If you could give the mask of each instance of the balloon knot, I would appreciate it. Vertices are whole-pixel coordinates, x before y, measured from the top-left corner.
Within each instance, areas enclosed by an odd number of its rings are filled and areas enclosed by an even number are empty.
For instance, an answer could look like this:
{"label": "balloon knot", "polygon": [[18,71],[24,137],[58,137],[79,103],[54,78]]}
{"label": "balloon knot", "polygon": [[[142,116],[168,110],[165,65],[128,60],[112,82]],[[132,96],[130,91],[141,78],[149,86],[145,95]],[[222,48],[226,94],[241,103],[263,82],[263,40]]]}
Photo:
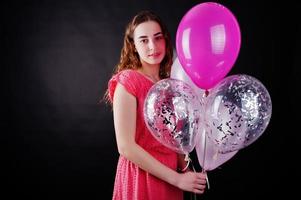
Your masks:
{"label": "balloon knot", "polygon": [[205,92],[205,96],[206,98],[209,94],[209,91],[207,89]]}

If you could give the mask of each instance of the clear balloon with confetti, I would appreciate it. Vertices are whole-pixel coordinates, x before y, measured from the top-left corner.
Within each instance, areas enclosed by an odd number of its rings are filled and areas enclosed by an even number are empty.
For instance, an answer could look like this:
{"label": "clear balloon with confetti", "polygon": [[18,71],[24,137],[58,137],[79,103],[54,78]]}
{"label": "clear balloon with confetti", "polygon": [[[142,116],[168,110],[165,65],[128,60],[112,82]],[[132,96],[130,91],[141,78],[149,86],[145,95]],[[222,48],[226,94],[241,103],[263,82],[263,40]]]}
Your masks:
{"label": "clear balloon with confetti", "polygon": [[272,102],[268,91],[262,83],[257,79],[248,75],[238,74],[240,75],[234,75],[227,77],[220,82],[211,90],[206,104],[205,119],[205,127],[209,138],[217,145],[220,152],[225,153],[232,152],[243,148],[251,144],[261,136],[269,124],[272,112]]}
{"label": "clear balloon with confetti", "polygon": [[153,85],[150,89],[145,100],[144,107],[144,119],[148,128],[154,137],[162,144],[176,152],[183,154],[189,154],[194,148],[196,143],[196,139],[200,124],[202,120],[201,117],[204,112],[204,105],[199,100],[197,95],[191,87],[185,82],[175,79],[168,78],[160,81]]}

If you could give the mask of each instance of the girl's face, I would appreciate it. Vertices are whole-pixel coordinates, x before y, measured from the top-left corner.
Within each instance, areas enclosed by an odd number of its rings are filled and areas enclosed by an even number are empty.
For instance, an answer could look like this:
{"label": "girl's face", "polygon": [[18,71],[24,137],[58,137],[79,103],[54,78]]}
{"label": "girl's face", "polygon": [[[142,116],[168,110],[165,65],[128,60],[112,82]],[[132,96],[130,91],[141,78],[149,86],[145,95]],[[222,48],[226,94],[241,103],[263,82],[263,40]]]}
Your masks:
{"label": "girl's face", "polygon": [[162,32],[160,25],[157,22],[153,21],[148,21],[138,25],[134,31],[134,43],[137,51],[140,57],[142,64],[145,63],[153,65],[157,65],[161,63],[161,62],[165,56],[166,50],[165,39]]}

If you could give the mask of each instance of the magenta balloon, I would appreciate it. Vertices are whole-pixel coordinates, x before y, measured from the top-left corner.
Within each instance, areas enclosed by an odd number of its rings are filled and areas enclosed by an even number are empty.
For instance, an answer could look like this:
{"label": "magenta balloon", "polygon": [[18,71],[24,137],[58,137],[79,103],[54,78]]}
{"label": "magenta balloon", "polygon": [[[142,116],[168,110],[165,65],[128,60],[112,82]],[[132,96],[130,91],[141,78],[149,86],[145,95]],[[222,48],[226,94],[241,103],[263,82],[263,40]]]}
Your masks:
{"label": "magenta balloon", "polygon": [[218,3],[207,2],[196,5],[185,14],[180,23],[177,30],[176,41],[176,47],[179,60],[184,69],[194,83],[199,87],[203,89],[210,89],[226,76],[233,66],[237,58],[240,49],[241,37],[239,25],[236,19],[229,9]]}

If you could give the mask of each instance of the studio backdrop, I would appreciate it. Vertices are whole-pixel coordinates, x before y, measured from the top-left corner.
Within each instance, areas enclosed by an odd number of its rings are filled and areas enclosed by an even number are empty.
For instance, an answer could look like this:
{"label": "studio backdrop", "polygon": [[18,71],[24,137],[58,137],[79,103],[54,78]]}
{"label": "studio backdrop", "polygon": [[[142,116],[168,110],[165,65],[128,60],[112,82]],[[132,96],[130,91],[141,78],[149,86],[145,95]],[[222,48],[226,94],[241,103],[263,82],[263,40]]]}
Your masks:
{"label": "studio backdrop", "polygon": [[[125,27],[129,21],[139,10],[151,10],[158,14],[166,24],[171,34],[175,54],[176,32],[181,19],[190,8],[205,1],[186,0],[122,1],[70,1],[33,0],[29,1],[6,1],[1,3],[1,68],[5,92],[2,101],[1,140],[4,156],[1,162],[5,169],[1,173],[1,179],[5,186],[3,190],[11,196],[27,197],[31,199],[111,199],[118,156],[111,106],[101,101],[107,88],[107,84],[120,57]],[[298,138],[299,104],[298,94],[300,90],[297,85],[300,49],[300,16],[297,3],[256,1],[216,1],[230,9],[237,18],[241,31],[241,48],[237,59],[229,74],[247,74],[257,78],[264,84],[270,93],[273,104],[273,111],[271,121],[264,134],[252,145],[238,152],[234,157],[218,168],[208,172],[210,187],[200,199],[244,199],[248,197],[258,198],[263,194],[269,195],[278,194],[290,195],[297,191],[291,182],[292,176],[298,181],[300,177],[296,164],[299,142]],[[192,152],[192,159],[196,169],[201,170],[196,157]]]}

